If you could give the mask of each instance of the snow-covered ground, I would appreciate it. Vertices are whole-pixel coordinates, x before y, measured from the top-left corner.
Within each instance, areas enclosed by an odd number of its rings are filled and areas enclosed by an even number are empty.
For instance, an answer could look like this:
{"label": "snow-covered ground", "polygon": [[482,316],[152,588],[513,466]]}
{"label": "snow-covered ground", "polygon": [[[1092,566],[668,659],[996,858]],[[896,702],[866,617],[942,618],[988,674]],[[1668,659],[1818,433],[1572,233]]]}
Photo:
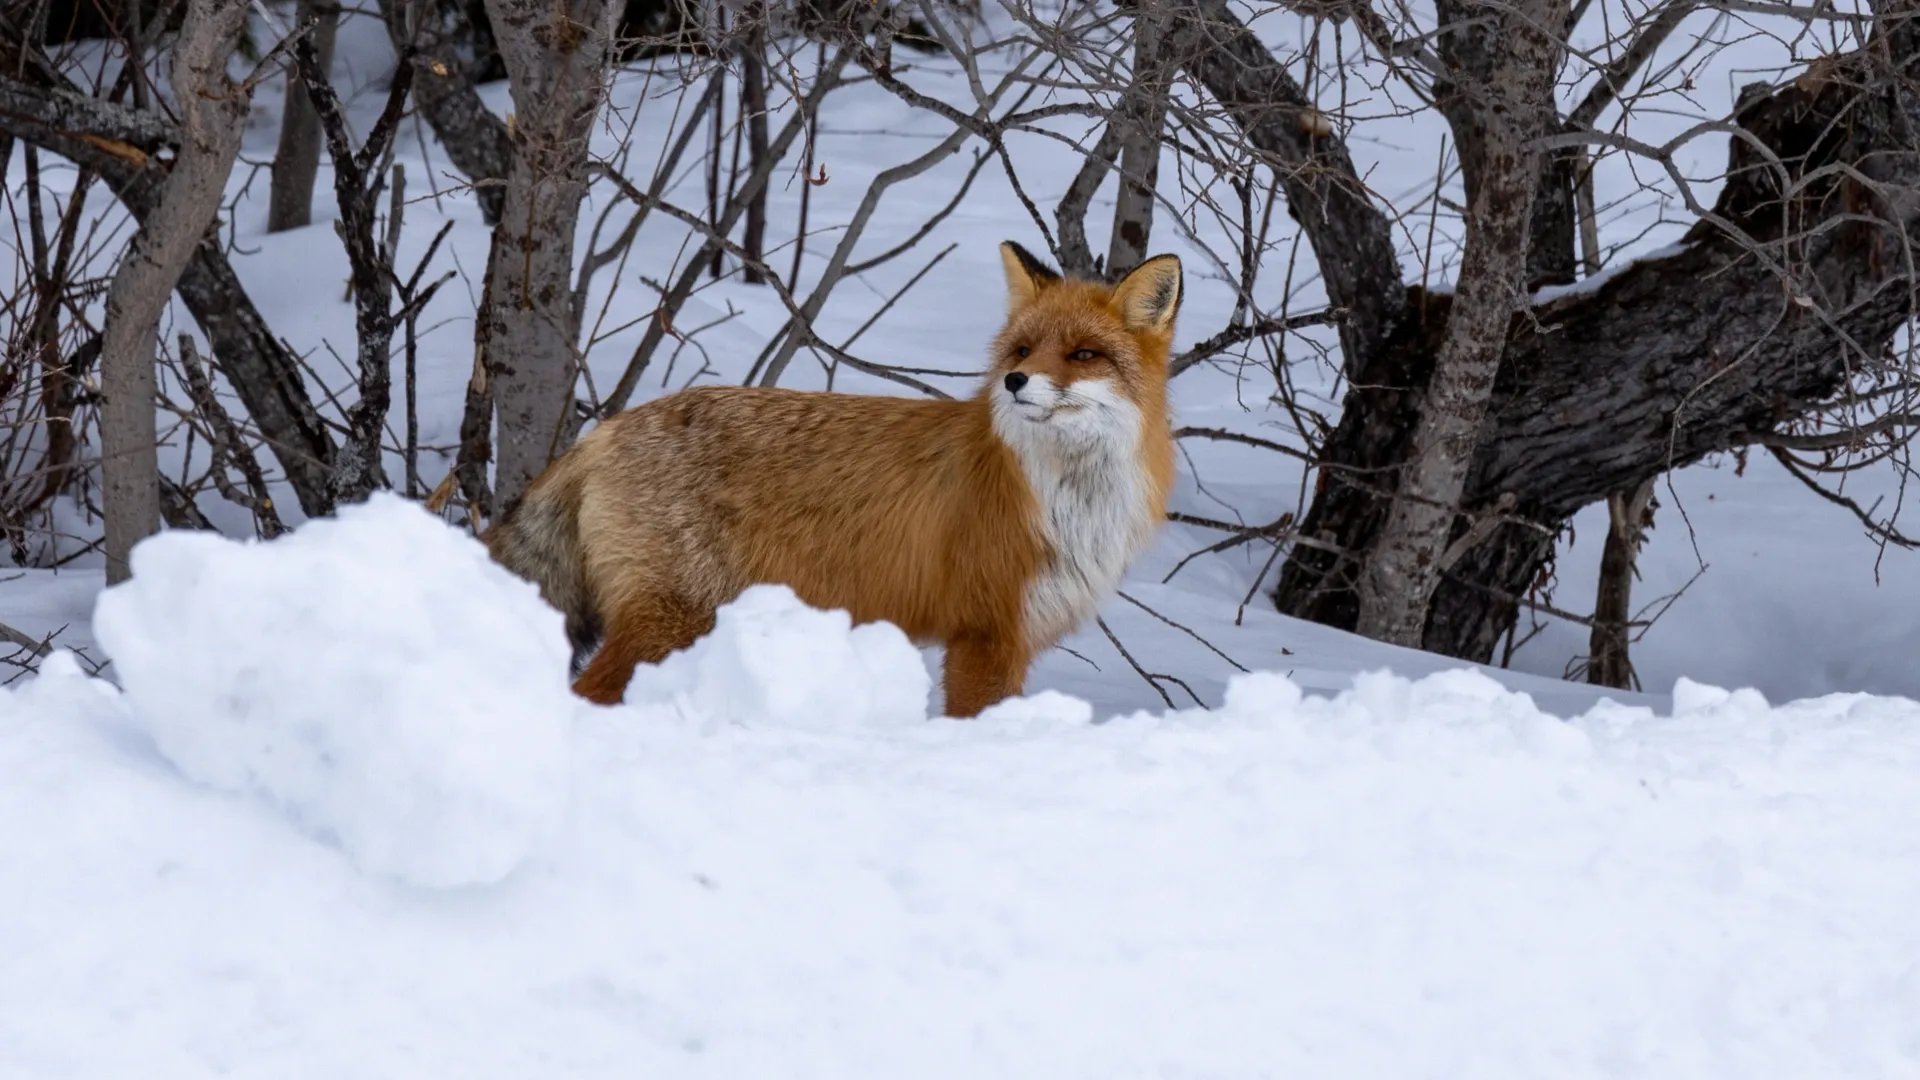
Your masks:
{"label": "snow-covered ground", "polygon": [[[1168,526],[1104,616],[1143,667],[1185,681],[1204,708],[1171,681],[1149,687],[1094,626],[1039,661],[1025,699],[968,724],[941,721],[928,661],[886,626],[855,629],[772,588],[744,596],[709,640],[637,680],[628,706],[597,710],[568,695],[558,618],[456,531],[389,497],[266,546],[167,534],[140,549],[135,582],[104,595],[95,555],[56,570],[0,568],[0,621],[83,649],[107,679],[89,679],[64,655],[0,695],[0,1077],[463,1076],[1920,1077],[1920,711],[1920,689],[1920,560],[1877,551],[1848,516],[1758,457],[1742,472],[1712,461],[1670,478],[1636,596],[1688,590],[1634,649],[1649,694],[1603,693],[1558,678],[1586,631],[1552,621],[1502,669],[1475,670],[1280,616],[1252,589],[1272,550],[1255,544],[1176,566],[1219,534]],[[853,333],[933,253],[958,245],[851,351],[910,367],[977,369],[1004,305],[996,241],[1042,246],[998,167],[988,166],[958,210],[910,256],[840,288],[818,323],[831,340]],[[420,416],[428,485],[451,464],[488,234],[441,153],[407,124],[396,152],[411,179],[400,265],[409,268],[444,221],[455,222],[431,273],[460,272],[423,318]],[[270,324],[343,391],[354,332],[324,166],[312,228],[264,236],[265,179],[237,171],[234,263]],[[802,295],[875,174],[924,151],[943,126],[867,84],[836,91],[823,115]],[[769,292],[728,280],[704,288],[677,323],[721,322],[645,374],[642,397],[698,381],[737,381],[786,314]],[[1260,524],[1300,505],[1298,470],[1267,450],[1190,440],[1174,501],[1187,513]],[[686,231],[655,214],[626,266],[595,282],[589,369],[603,391],[623,367]],[[1441,128],[1355,83],[1353,152],[1383,198],[1430,187]],[[1294,442],[1267,371],[1225,364],[1184,374],[1173,389],[1179,421]],[[1154,237],[1189,261],[1179,347],[1224,326],[1233,296],[1196,247],[1223,239],[1203,213]],[[1607,240],[1628,257],[1678,235],[1618,159],[1599,172]],[[972,163],[970,149],[886,196],[859,252],[884,251],[946,201]],[[638,102],[668,80],[624,73],[600,152],[630,140],[639,179],[668,135],[672,108]],[[335,70],[364,132],[392,61],[377,25],[349,17]],[[1699,113],[1786,60],[1777,43],[1756,37],[1684,77]],[[1562,546],[1556,604],[1589,607],[1603,526],[1596,507]],[[1079,161],[1056,141],[1012,135],[1023,183],[1050,207]],[[1437,215],[1434,267],[1421,270],[1418,238],[1404,237],[1409,279],[1447,280],[1457,221]],[[245,155],[271,158],[280,89],[262,86]],[[1338,408],[1329,371],[1293,342],[1295,388]],[[803,184],[775,183],[769,243],[789,242]],[[1725,149],[1709,139],[1680,157],[1691,175],[1711,176]],[[1657,141],[1688,116],[1650,110],[1627,130]],[[957,102],[965,83],[936,66],[910,75]],[[1849,481],[1862,503],[1896,493],[1891,475]],[[820,388],[830,376],[803,354],[785,383]],[[202,509],[237,537],[246,517],[211,495]],[[899,387],[840,369],[836,389],[899,393]],[[691,172],[673,190],[698,205],[703,177]],[[1297,21],[1272,14],[1261,32],[1283,40]],[[1103,248],[1105,196],[1088,221]],[[1303,269],[1297,307],[1319,302]]]}
{"label": "snow-covered ground", "polygon": [[1220,708],[1092,722],[1086,703],[1046,693],[967,723],[927,720],[927,671],[899,633],[804,609],[784,589],[758,588],[727,611],[716,634],[639,682],[630,705],[604,710],[569,699],[555,617],[471,541],[401,500],[384,497],[269,546],[174,534],[143,547],[134,580],[103,598],[97,630],[122,671],[124,693],[60,660],[0,701],[0,1074],[9,1077],[981,1077],[1894,1077],[1920,1074],[1920,704],[1851,694],[1772,708],[1756,694],[1681,684],[1671,717],[1609,703],[1563,721],[1479,674],[1367,675],[1336,696],[1310,695],[1279,673],[1236,678]]}

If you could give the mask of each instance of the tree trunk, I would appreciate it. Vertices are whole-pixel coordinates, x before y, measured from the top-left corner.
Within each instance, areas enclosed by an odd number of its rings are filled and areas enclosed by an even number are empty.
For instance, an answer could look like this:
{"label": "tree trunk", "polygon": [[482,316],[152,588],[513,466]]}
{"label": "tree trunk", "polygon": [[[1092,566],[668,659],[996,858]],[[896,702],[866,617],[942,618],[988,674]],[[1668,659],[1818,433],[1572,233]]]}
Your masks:
{"label": "tree trunk", "polygon": [[1451,318],[1414,428],[1413,449],[1379,537],[1369,550],[1359,582],[1357,630],[1370,638],[1417,649],[1422,643],[1431,599],[1443,571],[1454,521],[1504,350],[1507,327],[1520,304],[1527,269],[1532,205],[1537,182],[1538,153],[1527,145],[1542,131],[1540,101],[1550,100],[1557,48],[1541,28],[1554,0],[1531,0],[1505,10],[1483,7],[1477,13],[1503,40],[1477,93],[1486,103],[1476,114],[1483,172],[1469,198],[1465,246]]}
{"label": "tree trunk", "polygon": [[[1509,62],[1510,33],[1479,0],[1439,0],[1435,11],[1441,28],[1438,52],[1451,77],[1435,78],[1434,102],[1452,130],[1469,204],[1488,173],[1491,129],[1503,110],[1486,93],[1501,66]],[[1535,156],[1536,177],[1528,223],[1525,286],[1529,291],[1548,285],[1571,284],[1576,278],[1574,174],[1577,153],[1570,149]],[[1536,134],[1561,130],[1561,121],[1551,92],[1515,106],[1529,110]],[[1570,21],[1570,5],[1564,0],[1546,0],[1530,9],[1538,27],[1565,27]],[[1549,36],[1551,70],[1558,71],[1564,55],[1564,37]]]}
{"label": "tree trunk", "polygon": [[132,240],[109,288],[103,327],[101,432],[108,582],[116,583],[130,577],[129,556],[134,545],[159,529],[160,519],[157,458],[155,353],[160,313],[218,210],[239,145],[248,109],[248,95],[224,72],[246,14],[246,0],[191,0],[172,58],[172,82],[183,118],[180,150],[160,193],[158,205]]}
{"label": "tree trunk", "polygon": [[397,52],[411,42],[416,46],[413,95],[420,114],[426,118],[454,165],[471,181],[485,221],[491,226],[499,221],[505,197],[504,187],[513,151],[505,122],[490,111],[480,97],[461,53],[479,54],[482,34],[464,14],[464,5],[444,5],[432,0],[379,0],[379,7]]}
{"label": "tree trunk", "polygon": [[1108,252],[1103,271],[1109,280],[1117,280],[1144,262],[1149,250],[1160,152],[1160,140],[1168,104],[1165,30],[1151,5],[1143,5],[1133,21],[1134,54],[1132,78],[1116,121],[1120,132],[1120,175]]}
{"label": "tree trunk", "polygon": [[489,366],[497,420],[495,506],[508,508],[566,443],[577,367],[577,341],[568,331],[576,223],[586,184],[588,140],[602,96],[614,10],[606,0],[488,0],[487,9],[509,73],[516,114],[502,220],[495,230],[489,262],[488,301],[477,334]]}
{"label": "tree trunk", "polygon": [[[769,151],[766,54],[768,13],[764,0],[754,0],[744,17],[744,49],[742,57],[742,119],[746,125],[749,154],[749,175],[757,170]],[[753,284],[766,283],[760,267],[764,261],[768,187],[763,184],[753,191],[747,203],[743,247],[749,258],[743,269],[744,281]]]}
{"label": "tree trunk", "polygon": [[1342,140],[1324,134],[1325,119],[1290,74],[1230,9],[1226,0],[1165,0],[1160,9],[1172,36],[1169,59],[1187,70],[1227,112],[1280,176],[1289,213],[1306,236],[1320,267],[1330,306],[1343,312],[1339,336],[1349,376],[1382,349],[1402,315],[1406,296],[1390,220],[1373,201]]}
{"label": "tree trunk", "polygon": [[1603,550],[1590,639],[1587,679],[1590,684],[1631,690],[1636,680],[1629,656],[1632,584],[1636,576],[1635,565],[1654,485],[1651,478],[1632,491],[1608,496],[1609,527]]}
{"label": "tree trunk", "polygon": [[[320,123],[297,70],[290,65],[286,75],[286,97],[278,145],[272,169],[267,228],[270,233],[304,227],[311,223],[311,210],[321,148]],[[296,12],[295,29],[314,24],[311,40],[324,78],[331,70],[340,7],[332,0],[300,0]]]}
{"label": "tree trunk", "polygon": [[1091,200],[1114,167],[1121,150],[1122,132],[1119,125],[1109,121],[1095,146],[1086,151],[1080,168],[1062,196],[1056,208],[1058,247],[1056,254],[1061,270],[1068,275],[1084,277],[1094,275],[1098,269],[1085,232],[1085,219]]}

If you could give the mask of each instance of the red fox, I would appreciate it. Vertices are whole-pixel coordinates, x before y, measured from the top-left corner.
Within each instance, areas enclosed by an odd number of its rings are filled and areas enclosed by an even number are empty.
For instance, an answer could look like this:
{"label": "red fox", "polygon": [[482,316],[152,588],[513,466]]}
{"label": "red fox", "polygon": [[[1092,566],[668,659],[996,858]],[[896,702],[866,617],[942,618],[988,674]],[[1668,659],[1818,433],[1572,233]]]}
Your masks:
{"label": "red fox", "polygon": [[539,586],[545,599],[565,615],[580,696],[605,705],[621,701],[637,663],[657,663],[713,629],[716,609],[754,583],[783,583],[814,608],[847,610],[856,622],[890,621],[920,644],[944,644],[945,714],[965,718],[1021,691],[1032,659],[1093,613],[1163,523],[1175,466],[1167,405],[1169,349],[1184,282],[1177,256],[1155,256],[1115,285],[1065,278],[1010,241],[1000,247],[1011,296],[987,381],[970,400],[933,400],[759,388],[699,387],[654,400],[606,420],[551,465],[489,531],[485,540],[496,561]]}

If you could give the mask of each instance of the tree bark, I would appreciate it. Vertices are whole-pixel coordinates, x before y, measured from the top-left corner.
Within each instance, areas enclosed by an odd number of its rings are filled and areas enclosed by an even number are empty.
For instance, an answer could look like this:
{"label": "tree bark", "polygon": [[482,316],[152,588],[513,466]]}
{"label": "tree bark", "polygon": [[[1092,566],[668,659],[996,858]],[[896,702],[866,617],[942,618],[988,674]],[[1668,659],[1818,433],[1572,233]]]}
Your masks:
{"label": "tree bark", "polygon": [[101,427],[107,570],[110,585],[130,577],[129,554],[136,543],[159,530],[160,516],[157,457],[155,352],[160,314],[218,210],[244,128],[250,96],[224,72],[247,11],[245,0],[191,0],[172,57],[172,82],[183,120],[180,148],[153,210],[129,245],[108,291],[103,327]]}
{"label": "tree bark", "polygon": [[1527,271],[1539,154],[1528,146],[1543,131],[1543,101],[1549,109],[1557,49],[1547,25],[1555,0],[1524,0],[1510,6],[1464,5],[1502,39],[1474,92],[1481,173],[1469,200],[1465,246],[1452,313],[1414,429],[1413,450],[1377,541],[1370,547],[1359,582],[1357,631],[1370,638],[1413,648],[1422,645],[1431,598],[1442,574],[1451,531],[1504,351],[1507,327],[1520,304]]}
{"label": "tree bark", "polygon": [[[749,155],[749,174],[756,172],[769,151],[766,54],[768,12],[764,0],[754,0],[743,17],[744,45],[742,59],[742,119],[746,126]],[[763,183],[752,194],[747,204],[743,246],[749,257],[743,268],[743,278],[748,284],[766,284],[760,268],[764,261],[768,190]]]}
{"label": "tree bark", "polygon": [[[1486,92],[1506,58],[1510,33],[1480,0],[1438,0],[1436,11],[1442,30],[1438,37],[1438,54],[1449,75],[1435,78],[1434,101],[1452,131],[1469,205],[1488,172],[1490,126],[1501,107]],[[1535,156],[1536,175],[1530,212],[1525,283],[1528,291],[1549,285],[1571,284],[1576,278],[1575,151],[1564,150]],[[1549,40],[1551,70],[1558,71],[1564,56],[1564,34],[1571,17],[1567,0],[1549,0],[1530,9],[1531,20]],[[1560,130],[1560,117],[1551,92],[1523,105],[1535,114],[1531,130],[1540,133]]]}
{"label": "tree bark", "polygon": [[1174,36],[1169,57],[1192,75],[1223,108],[1280,175],[1289,213],[1305,233],[1321,271],[1330,306],[1345,313],[1339,330],[1348,375],[1383,348],[1403,314],[1406,295],[1391,225],[1360,179],[1344,142],[1326,133],[1326,121],[1298,83],[1230,9],[1226,0],[1166,0],[1161,9]]}
{"label": "tree bark", "polygon": [[566,444],[577,369],[577,341],[569,331],[573,254],[579,205],[586,189],[588,138],[602,98],[614,12],[607,0],[488,0],[487,9],[509,73],[516,114],[502,219],[495,231],[489,262],[488,303],[480,315],[476,338],[490,371],[497,419],[495,506],[508,507]]}
{"label": "tree bark", "polygon": [[512,151],[506,123],[487,108],[479,95],[460,52],[478,52],[482,34],[465,15],[462,5],[442,5],[433,0],[379,0],[379,7],[397,53],[412,42],[416,69],[413,93],[417,107],[433,129],[454,165],[471,180],[484,219],[490,226],[500,221]]}
{"label": "tree bark", "polygon": [[1160,152],[1160,139],[1168,106],[1167,47],[1165,27],[1153,5],[1141,5],[1133,21],[1134,53],[1132,77],[1116,121],[1120,134],[1120,176],[1104,274],[1111,280],[1119,280],[1146,259],[1150,243]]}
{"label": "tree bark", "polygon": [[1057,227],[1058,261],[1061,269],[1066,275],[1082,277],[1094,275],[1098,270],[1085,230],[1085,217],[1092,199],[1119,158],[1123,136],[1120,126],[1109,121],[1095,145],[1086,151],[1080,168],[1057,204],[1055,215]]}
{"label": "tree bark", "polygon": [[[286,94],[279,140],[272,169],[268,211],[267,231],[273,233],[309,226],[321,147],[321,127],[298,70],[290,65],[286,75]],[[296,10],[295,29],[312,24],[311,42],[324,78],[331,69],[339,12],[338,4],[332,0],[300,0]]]}

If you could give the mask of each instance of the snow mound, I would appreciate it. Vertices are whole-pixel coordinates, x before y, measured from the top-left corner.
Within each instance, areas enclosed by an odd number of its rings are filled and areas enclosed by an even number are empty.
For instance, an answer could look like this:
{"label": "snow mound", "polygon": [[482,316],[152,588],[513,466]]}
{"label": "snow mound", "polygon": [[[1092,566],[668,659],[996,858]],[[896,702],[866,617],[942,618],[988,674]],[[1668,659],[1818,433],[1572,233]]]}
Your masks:
{"label": "snow mound", "polygon": [[926,722],[927,669],[900,632],[809,609],[784,588],[753,589],[721,612],[712,635],[636,678],[631,705],[598,710],[570,697],[558,618],[468,539],[397,499],[380,499],[266,545],[164,534],[136,551],[136,578],[102,597],[97,625],[126,685],[123,693],[59,654],[0,702],[0,1077],[392,1076],[1090,1078],[1152,1076],[1874,1078],[1920,1074],[1920,704],[1854,694],[1774,706],[1755,693],[1681,684],[1673,717],[1610,703],[1563,721],[1479,673],[1362,674],[1335,696],[1310,695],[1282,673],[1237,676],[1220,708],[1108,718],[1057,692],[1006,702],[970,722]]}
{"label": "snow mound", "polygon": [[628,704],[673,703],[705,719],[733,724],[847,730],[925,721],[932,682],[919,653],[900,629],[886,622],[854,626],[847,611],[811,609],[784,585],[752,586],[717,613],[715,631],[656,667],[639,668],[625,698]]}
{"label": "snow mound", "polygon": [[482,545],[405,500],[384,493],[269,543],[242,543],[201,532],[166,532],[138,545],[132,556],[133,578],[99,596],[94,625],[138,725],[179,772],[202,784],[264,798],[313,833],[336,842],[360,868],[418,885],[449,887],[497,881],[521,864],[565,809],[569,726],[575,711],[560,617],[525,583],[490,561]]}

